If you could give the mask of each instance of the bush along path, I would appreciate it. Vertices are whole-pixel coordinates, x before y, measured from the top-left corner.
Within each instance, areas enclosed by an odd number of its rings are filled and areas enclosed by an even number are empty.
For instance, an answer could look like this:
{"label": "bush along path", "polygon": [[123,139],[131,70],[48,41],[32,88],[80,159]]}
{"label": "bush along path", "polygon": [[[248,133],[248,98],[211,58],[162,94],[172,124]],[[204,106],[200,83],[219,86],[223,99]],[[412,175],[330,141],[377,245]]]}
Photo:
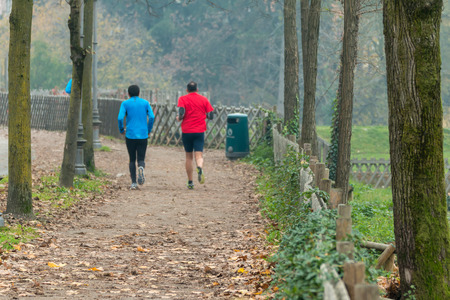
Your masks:
{"label": "bush along path", "polygon": [[[260,216],[257,197],[254,193],[255,171],[245,165],[227,161],[223,151],[205,151],[205,165],[206,183],[202,185],[195,183],[194,190],[187,190],[184,166],[184,151],[180,148],[148,147],[146,163],[146,182],[139,190],[129,191],[128,160],[125,145],[122,141],[102,139],[102,143],[109,151],[96,152],[96,166],[107,173],[107,183],[99,190],[83,194],[73,191],[80,201],[69,206],[64,198],[64,191],[50,204],[46,197],[34,195],[34,206],[37,219],[26,224],[36,229],[40,236],[30,241],[16,245],[13,250],[1,250],[0,281],[0,298],[41,297],[98,299],[113,298],[186,299],[262,299],[266,297],[270,283],[271,267],[265,260],[269,253],[264,238],[264,225]],[[36,194],[46,188],[58,190],[57,184],[40,179],[57,171],[61,161],[65,134],[40,131],[32,131],[34,189]],[[0,211],[4,210],[6,205],[7,183],[0,186]],[[6,138],[5,129],[1,129],[0,137]],[[10,225],[17,221],[10,219]]]}

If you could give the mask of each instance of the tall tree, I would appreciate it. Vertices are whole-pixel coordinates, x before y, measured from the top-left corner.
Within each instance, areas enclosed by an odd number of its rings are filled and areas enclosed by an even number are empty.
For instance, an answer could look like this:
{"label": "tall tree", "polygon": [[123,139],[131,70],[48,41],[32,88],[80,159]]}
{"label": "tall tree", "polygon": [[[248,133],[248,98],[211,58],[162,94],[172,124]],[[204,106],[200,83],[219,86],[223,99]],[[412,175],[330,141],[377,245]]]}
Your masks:
{"label": "tall tree", "polygon": [[443,142],[441,88],[440,26],[443,0],[384,0],[383,15],[387,72],[389,116],[390,151],[392,174],[392,189],[394,209],[394,228],[402,294],[408,291],[414,286],[416,299],[450,299],[450,241],[446,207],[446,196],[444,182]]}
{"label": "tall tree", "polygon": [[285,61],[285,74],[284,79],[285,83],[284,88],[284,122],[287,127],[289,132],[293,134],[298,132],[299,126],[299,68],[298,47],[298,43],[296,23],[296,0],[284,0],[284,27]]}
{"label": "tall tree", "polygon": [[317,141],[315,111],[316,77],[317,79],[317,60],[319,33],[320,19],[321,0],[301,0],[301,23],[302,45],[303,74],[304,86],[304,91],[303,112],[301,132],[301,146],[305,143],[311,143],[313,155],[317,153]]}
{"label": "tall tree", "polygon": [[68,21],[68,25],[70,32],[70,43],[71,59],[73,63],[72,74],[72,87],[70,97],[70,101],[67,122],[67,130],[66,134],[63,159],[59,181],[59,185],[66,187],[72,187],[75,173],[75,164],[77,145],[77,133],[80,109],[81,97],[81,87],[85,55],[85,51],[80,44],[80,20],[81,0],[70,0],[70,17]]}
{"label": "tall tree", "polygon": [[10,213],[28,218],[33,217],[32,196],[31,155],[31,131],[30,127],[31,115],[30,88],[30,56],[31,34],[33,4],[33,0],[14,0],[12,3],[12,8],[10,16],[10,33],[9,56],[8,68],[9,82],[8,86],[9,90],[8,107],[9,112],[8,125],[8,167],[9,183],[6,213]]}
{"label": "tall tree", "polygon": [[85,0],[84,9],[84,14],[83,23],[84,21],[83,31],[84,37],[83,42],[83,46],[86,50],[86,54],[84,63],[82,87],[82,119],[84,130],[84,138],[86,142],[83,147],[84,151],[84,163],[87,169],[92,172],[95,170],[95,165],[93,139],[93,116],[92,112],[93,108],[92,95],[92,64],[93,42],[93,0]]}
{"label": "tall tree", "polygon": [[361,0],[344,0],[344,30],[342,47],[341,66],[338,94],[338,107],[337,128],[338,134],[338,150],[336,172],[336,187],[341,188],[343,192],[343,202],[347,203],[349,177],[351,165],[350,157],[351,153],[352,114],[353,110],[353,99],[354,77],[357,55],[358,28],[359,22],[359,12],[361,5]]}

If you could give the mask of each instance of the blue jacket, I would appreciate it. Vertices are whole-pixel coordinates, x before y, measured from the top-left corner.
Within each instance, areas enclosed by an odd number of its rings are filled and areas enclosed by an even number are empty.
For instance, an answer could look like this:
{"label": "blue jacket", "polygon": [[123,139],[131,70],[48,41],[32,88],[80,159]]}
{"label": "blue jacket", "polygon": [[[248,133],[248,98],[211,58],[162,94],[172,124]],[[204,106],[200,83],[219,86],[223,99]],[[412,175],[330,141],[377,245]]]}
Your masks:
{"label": "blue jacket", "polygon": [[65,91],[67,94],[71,94],[72,79],[70,79],[66,86]]}
{"label": "blue jacket", "polygon": [[149,102],[147,100],[137,97],[133,97],[121,103],[118,119],[118,124],[120,133],[124,133],[124,119],[126,116],[126,137],[129,139],[147,139],[149,134],[152,130],[154,121],[154,114]]}

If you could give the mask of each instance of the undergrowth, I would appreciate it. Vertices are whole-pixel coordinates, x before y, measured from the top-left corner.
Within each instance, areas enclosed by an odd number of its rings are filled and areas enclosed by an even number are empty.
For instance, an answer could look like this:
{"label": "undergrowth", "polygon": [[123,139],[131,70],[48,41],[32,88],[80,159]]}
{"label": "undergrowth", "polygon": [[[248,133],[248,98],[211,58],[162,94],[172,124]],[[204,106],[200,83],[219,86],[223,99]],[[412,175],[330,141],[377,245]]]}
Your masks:
{"label": "undergrowth", "polygon": [[[262,215],[269,220],[267,240],[278,246],[278,251],[269,260],[275,264],[274,274],[272,284],[272,290],[276,290],[275,299],[319,299],[323,297],[323,282],[326,278],[320,273],[320,266],[325,263],[341,272],[344,262],[349,258],[336,252],[336,210],[324,210],[312,213],[311,205],[306,201],[316,190],[300,193],[300,171],[308,166],[308,157],[301,156],[293,151],[289,151],[282,162],[276,166],[273,160],[272,144],[263,142],[246,160],[259,168],[261,174],[257,180],[257,190],[260,195],[260,204]],[[378,255],[375,251],[358,247],[365,236],[357,231],[349,239],[353,241],[355,246],[355,261],[363,261],[366,265],[366,277],[368,282],[376,282],[377,277],[387,273],[373,268]],[[368,203],[361,201],[357,205],[358,193],[355,198],[356,210],[355,214],[361,216],[370,209]]]}

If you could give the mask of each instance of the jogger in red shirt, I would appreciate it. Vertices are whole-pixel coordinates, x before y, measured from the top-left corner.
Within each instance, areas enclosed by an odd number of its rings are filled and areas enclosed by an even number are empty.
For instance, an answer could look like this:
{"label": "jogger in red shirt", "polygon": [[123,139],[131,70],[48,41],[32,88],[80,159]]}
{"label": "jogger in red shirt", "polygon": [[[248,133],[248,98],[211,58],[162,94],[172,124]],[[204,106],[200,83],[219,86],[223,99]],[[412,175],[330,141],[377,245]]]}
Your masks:
{"label": "jogger in red shirt", "polygon": [[178,105],[179,109],[177,117],[177,121],[182,121],[181,125],[182,133],[182,139],[186,155],[186,171],[188,178],[188,182],[187,186],[190,190],[194,188],[193,180],[194,160],[194,152],[195,154],[195,162],[197,167],[198,181],[202,184],[204,183],[205,179],[203,168],[203,158],[204,134],[207,128],[205,119],[213,120],[213,108],[207,98],[197,93],[198,92],[197,83],[191,81],[187,86],[187,95],[181,96],[178,100]]}

